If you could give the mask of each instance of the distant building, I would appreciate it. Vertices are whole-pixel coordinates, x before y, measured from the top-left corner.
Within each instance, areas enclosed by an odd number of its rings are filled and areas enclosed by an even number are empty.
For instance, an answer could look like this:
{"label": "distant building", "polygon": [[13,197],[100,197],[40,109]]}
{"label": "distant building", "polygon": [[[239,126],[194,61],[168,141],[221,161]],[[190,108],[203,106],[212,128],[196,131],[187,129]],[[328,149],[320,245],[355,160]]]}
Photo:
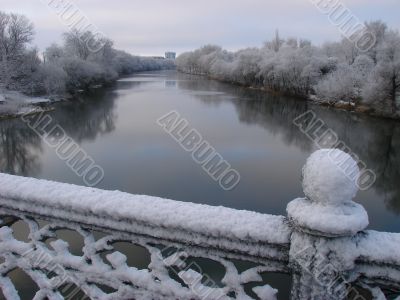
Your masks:
{"label": "distant building", "polygon": [[171,59],[175,60],[176,58],[176,53],[174,52],[165,52],[165,58],[167,59]]}

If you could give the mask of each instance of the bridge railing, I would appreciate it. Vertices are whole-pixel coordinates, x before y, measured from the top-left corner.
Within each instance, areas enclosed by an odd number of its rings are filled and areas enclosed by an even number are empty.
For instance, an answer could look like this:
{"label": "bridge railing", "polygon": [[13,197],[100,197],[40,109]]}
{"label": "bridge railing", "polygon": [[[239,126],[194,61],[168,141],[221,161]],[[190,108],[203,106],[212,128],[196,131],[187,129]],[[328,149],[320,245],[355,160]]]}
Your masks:
{"label": "bridge railing", "polygon": [[[10,275],[14,270],[19,269],[29,276],[37,287],[32,294],[36,299],[77,299],[78,295],[94,299],[273,299],[281,294],[271,287],[263,276],[267,273],[282,273],[292,277],[292,284],[286,284],[292,299],[340,299],[351,296],[355,299],[377,299],[385,294],[400,295],[400,234],[367,231],[368,215],[362,206],[351,201],[356,192],[355,182],[348,178],[341,167],[356,168],[352,159],[337,150],[321,150],[311,156],[303,170],[303,185],[306,197],[293,200],[287,207],[288,217],[277,216],[150,197],[96,189],[4,174],[0,174],[0,216],[2,221],[0,231],[0,287],[7,300],[24,298]],[[218,280],[206,273],[198,260],[206,260],[224,271]],[[136,254],[136,260],[147,260],[147,265],[140,267],[130,265]],[[27,233],[24,238],[18,237],[18,227],[23,223]],[[135,245],[135,250],[117,247],[120,243]],[[71,239],[59,232],[74,231],[75,237]]]}

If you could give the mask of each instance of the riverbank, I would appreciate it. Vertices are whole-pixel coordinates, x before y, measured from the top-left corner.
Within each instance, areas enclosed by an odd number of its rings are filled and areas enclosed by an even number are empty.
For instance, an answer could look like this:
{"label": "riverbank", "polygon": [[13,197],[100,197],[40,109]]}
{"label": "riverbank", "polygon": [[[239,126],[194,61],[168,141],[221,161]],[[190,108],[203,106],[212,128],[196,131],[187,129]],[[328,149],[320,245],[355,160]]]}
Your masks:
{"label": "riverbank", "polygon": [[52,99],[49,97],[33,97],[25,95],[22,92],[0,89],[0,120],[7,119],[16,118],[28,114],[34,114],[54,110],[49,106],[53,103],[60,101],[60,99]]}
{"label": "riverbank", "polygon": [[[286,214],[286,202],[273,199],[292,199],[300,195],[299,185],[302,163],[315,148],[315,143],[294,124],[293,120],[311,109],[369,168],[378,174],[375,184],[368,192],[363,192],[359,199],[370,213],[371,229],[385,231],[400,232],[400,187],[397,183],[400,179],[400,123],[313,104],[293,97],[281,96],[201,78],[168,71],[140,73],[110,87],[78,95],[71,100],[52,104],[56,110],[50,113],[53,120],[91,156],[104,170],[106,175],[98,187],[106,189],[116,189],[131,193],[152,195],[204,204],[229,206],[233,208],[257,211],[263,213]],[[81,179],[62,161],[56,158],[54,150],[26,124],[17,119],[0,121],[0,166],[6,173],[50,179],[68,183],[80,183]],[[197,131],[211,144],[232,167],[239,171],[242,179],[235,189],[226,194],[192,159],[191,155],[173,144],[170,137],[156,124],[156,120],[174,109],[196,127]],[[285,182],[285,189],[280,188],[278,182]],[[250,190],[253,196],[243,200]],[[193,188],[203,192],[193,193]]]}
{"label": "riverbank", "polygon": [[[0,120],[17,118],[23,115],[40,113],[42,112],[53,111],[54,109],[51,105],[58,102],[67,101],[72,101],[75,96],[89,93],[94,90],[111,86],[119,80],[141,72],[134,72],[130,74],[122,74],[113,80],[105,84],[94,84],[84,89],[78,89],[71,93],[67,93],[60,95],[47,95],[35,97],[24,94],[20,91],[10,90],[0,88]],[[151,72],[156,70],[147,70]]]}
{"label": "riverbank", "polygon": [[[389,112],[379,111],[368,105],[361,102],[362,101],[342,100],[337,101],[329,100],[325,100],[319,99],[316,95],[312,95],[304,96],[281,91],[274,90],[263,86],[257,85],[246,85],[239,82],[226,80],[213,76],[208,75],[206,74],[190,73],[180,70],[176,70],[179,72],[187,75],[204,77],[208,79],[217,81],[245,88],[262,91],[266,93],[278,95],[294,97],[300,101],[308,101],[315,104],[340,110],[344,110],[352,112],[366,115],[374,117],[389,119],[394,120],[400,120],[400,111],[398,111],[394,114]],[[400,101],[400,94],[398,98],[398,104]]]}

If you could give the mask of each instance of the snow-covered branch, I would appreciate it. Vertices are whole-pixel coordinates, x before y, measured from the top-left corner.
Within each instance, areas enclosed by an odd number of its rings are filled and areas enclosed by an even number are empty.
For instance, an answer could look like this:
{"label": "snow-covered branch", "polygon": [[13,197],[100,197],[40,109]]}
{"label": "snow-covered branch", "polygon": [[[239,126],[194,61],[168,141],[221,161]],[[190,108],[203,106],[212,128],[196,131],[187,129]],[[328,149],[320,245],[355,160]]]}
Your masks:
{"label": "snow-covered branch", "polygon": [[183,72],[204,75],[218,79],[243,85],[262,88],[314,99],[332,104],[341,103],[367,105],[377,111],[395,115],[398,109],[397,102],[399,96],[400,70],[400,36],[398,31],[388,29],[385,23],[378,21],[365,24],[369,31],[375,35],[377,43],[367,52],[361,52],[354,43],[345,38],[339,42],[327,43],[321,46],[313,46],[309,41],[290,38],[285,40],[280,38],[278,32],[272,41],[267,41],[262,48],[248,48],[234,52],[230,52],[213,45],[208,45],[194,51],[181,54],[177,59],[177,69]]}

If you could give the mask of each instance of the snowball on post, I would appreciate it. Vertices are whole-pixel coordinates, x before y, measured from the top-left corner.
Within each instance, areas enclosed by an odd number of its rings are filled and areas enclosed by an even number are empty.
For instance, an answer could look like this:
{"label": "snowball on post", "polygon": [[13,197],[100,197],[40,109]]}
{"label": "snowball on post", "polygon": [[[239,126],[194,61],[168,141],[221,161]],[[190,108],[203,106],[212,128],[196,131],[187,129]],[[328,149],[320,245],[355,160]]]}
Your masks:
{"label": "snowball on post", "polygon": [[315,152],[309,157],[303,169],[303,187],[305,198],[296,199],[289,203],[287,207],[288,218],[292,224],[300,230],[306,232],[329,237],[344,236],[351,236],[363,230],[367,227],[369,222],[367,213],[363,207],[353,201],[358,190],[357,186],[357,182],[360,172],[356,161],[348,154],[338,149],[323,149]]}

